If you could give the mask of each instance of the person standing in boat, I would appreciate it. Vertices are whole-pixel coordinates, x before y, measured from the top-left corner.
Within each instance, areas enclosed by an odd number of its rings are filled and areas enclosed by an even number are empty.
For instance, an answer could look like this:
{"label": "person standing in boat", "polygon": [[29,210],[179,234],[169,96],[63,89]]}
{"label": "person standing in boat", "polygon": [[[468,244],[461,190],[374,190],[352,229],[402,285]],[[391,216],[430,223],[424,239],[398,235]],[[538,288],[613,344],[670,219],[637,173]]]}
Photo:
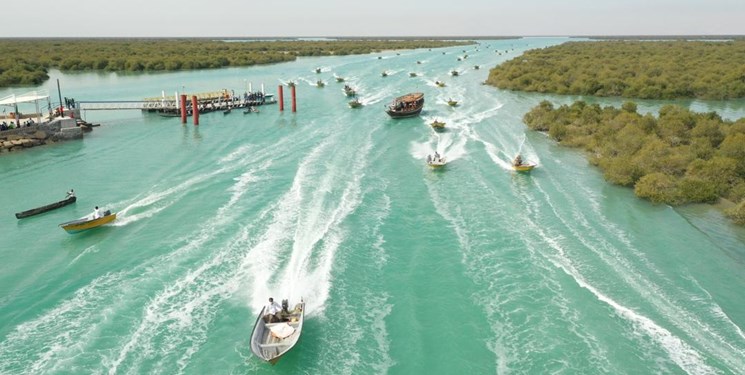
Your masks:
{"label": "person standing in boat", "polygon": [[93,213],[93,215],[92,213],[93,219],[97,219],[102,217],[102,214],[100,208],[97,206],[96,205]]}
{"label": "person standing in boat", "polygon": [[278,303],[274,302],[273,297],[269,297],[269,302],[264,309],[265,313],[263,317],[265,323],[277,322],[281,319],[276,315],[281,311],[281,307]]}
{"label": "person standing in boat", "polygon": [[67,197],[65,198],[70,198],[75,196],[74,190],[73,189],[69,189],[71,190],[67,192]]}

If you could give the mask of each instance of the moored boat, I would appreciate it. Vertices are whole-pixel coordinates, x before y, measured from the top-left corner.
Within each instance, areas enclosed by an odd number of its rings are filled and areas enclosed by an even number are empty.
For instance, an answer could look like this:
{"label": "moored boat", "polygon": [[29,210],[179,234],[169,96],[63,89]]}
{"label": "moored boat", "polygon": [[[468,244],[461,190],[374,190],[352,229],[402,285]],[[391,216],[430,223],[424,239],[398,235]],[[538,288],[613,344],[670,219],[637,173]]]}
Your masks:
{"label": "moored boat", "polygon": [[392,103],[387,106],[386,111],[392,118],[402,118],[416,116],[421,112],[424,104],[424,94],[420,92],[412,93],[394,99]]}
{"label": "moored boat", "polygon": [[67,198],[57,202],[43,206],[20,212],[15,214],[16,218],[19,219],[39,214],[63,207],[72,203],[76,202],[76,195],[69,195]]}
{"label": "moored boat", "polygon": [[112,213],[108,209],[104,214],[104,215],[98,218],[93,218],[93,216],[89,215],[79,219],[59,224],[66,232],[71,233],[76,233],[104,225],[113,221],[116,219],[117,215],[116,213]]}
{"label": "moored boat", "polygon": [[301,298],[301,301],[295,305],[293,309],[289,311],[287,299],[282,301],[282,310],[276,314],[271,316],[278,317],[278,322],[269,322],[265,321],[266,305],[262,310],[257,319],[252,332],[250,345],[252,353],[262,360],[270,363],[274,365],[289,351],[296,345],[301,335],[304,319],[305,303]]}

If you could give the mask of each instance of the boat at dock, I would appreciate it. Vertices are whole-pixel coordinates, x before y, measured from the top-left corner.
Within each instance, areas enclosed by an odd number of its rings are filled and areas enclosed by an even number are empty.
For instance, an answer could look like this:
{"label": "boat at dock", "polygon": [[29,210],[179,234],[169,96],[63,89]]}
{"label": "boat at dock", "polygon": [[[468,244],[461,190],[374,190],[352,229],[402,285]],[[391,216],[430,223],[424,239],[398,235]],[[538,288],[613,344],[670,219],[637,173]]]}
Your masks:
{"label": "boat at dock", "polygon": [[293,309],[289,311],[287,299],[282,301],[282,310],[276,314],[281,317],[279,322],[266,322],[264,318],[267,307],[265,306],[257,318],[251,336],[250,345],[252,353],[262,360],[274,365],[288,352],[296,345],[301,335],[304,321],[305,303],[301,298],[301,301],[295,305]]}
{"label": "boat at dock", "polygon": [[115,220],[118,215],[108,210],[104,212],[104,215],[98,218],[95,218],[91,215],[86,216],[79,219],[59,224],[66,232],[71,234],[98,227],[109,223]]}
{"label": "boat at dock", "polygon": [[422,110],[424,103],[424,94],[420,92],[415,93],[410,93],[406,95],[398,97],[390,104],[386,107],[386,113],[393,118],[404,118],[419,115]]}
{"label": "boat at dock", "polygon": [[43,206],[20,212],[15,214],[17,219],[25,218],[46,212],[74,203],[77,199],[75,195],[72,195],[60,201]]}

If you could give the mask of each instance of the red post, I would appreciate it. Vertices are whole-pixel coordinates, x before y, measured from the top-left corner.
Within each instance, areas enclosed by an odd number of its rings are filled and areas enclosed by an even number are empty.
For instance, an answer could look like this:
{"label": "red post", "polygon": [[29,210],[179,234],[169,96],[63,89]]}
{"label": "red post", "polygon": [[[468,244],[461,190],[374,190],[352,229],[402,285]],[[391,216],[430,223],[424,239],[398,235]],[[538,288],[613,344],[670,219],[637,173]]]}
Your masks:
{"label": "red post", "polygon": [[279,110],[280,112],[284,110],[283,91],[283,86],[279,84],[278,89],[279,108]]}
{"label": "red post", "polygon": [[292,86],[291,89],[292,108],[292,113],[296,112],[296,90],[295,86]]}
{"label": "red post", "polygon": [[186,96],[187,95],[184,94],[180,95],[180,101],[181,119],[181,123],[184,124],[186,123],[187,112],[186,103]]}
{"label": "red post", "polygon": [[193,122],[195,126],[199,125],[199,112],[198,101],[196,95],[193,95],[191,98],[192,105],[193,121]]}

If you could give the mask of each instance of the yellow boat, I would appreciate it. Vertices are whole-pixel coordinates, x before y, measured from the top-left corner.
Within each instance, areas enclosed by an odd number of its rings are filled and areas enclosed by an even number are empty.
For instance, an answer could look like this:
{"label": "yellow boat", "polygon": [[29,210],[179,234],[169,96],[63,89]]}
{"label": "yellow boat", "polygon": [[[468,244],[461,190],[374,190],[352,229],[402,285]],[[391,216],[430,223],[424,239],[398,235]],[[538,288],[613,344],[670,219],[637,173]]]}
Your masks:
{"label": "yellow boat", "polygon": [[436,130],[441,130],[445,128],[446,123],[436,120],[429,124]]}
{"label": "yellow boat", "polygon": [[532,170],[537,165],[533,164],[522,164],[520,165],[513,165],[514,170],[518,171],[519,172],[528,172]]}
{"label": "yellow boat", "polygon": [[458,101],[450,99],[447,102],[448,105],[452,107],[454,107],[458,105]]}
{"label": "yellow boat", "polygon": [[90,215],[79,219],[59,224],[65,231],[71,234],[80,232],[86,230],[101,226],[109,223],[115,220],[118,215],[107,210],[101,218],[93,219]]}

